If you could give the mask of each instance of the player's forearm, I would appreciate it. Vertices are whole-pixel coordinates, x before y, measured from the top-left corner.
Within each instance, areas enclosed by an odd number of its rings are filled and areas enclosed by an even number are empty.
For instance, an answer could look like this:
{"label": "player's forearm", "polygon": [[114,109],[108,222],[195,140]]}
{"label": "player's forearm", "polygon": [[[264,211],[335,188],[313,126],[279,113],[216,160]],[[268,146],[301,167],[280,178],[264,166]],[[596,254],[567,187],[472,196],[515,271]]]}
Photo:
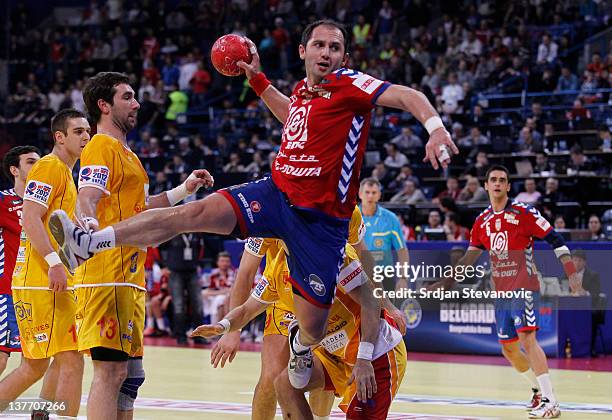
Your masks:
{"label": "player's forearm", "polygon": [[378,338],[381,304],[380,300],[374,298],[373,292],[373,288],[370,282],[367,282],[349,293],[352,299],[356,301],[361,306],[361,337],[360,341],[375,344]]}
{"label": "player's forearm", "polygon": [[439,117],[439,115],[435,109],[430,103],[426,96],[423,93],[411,88],[404,86],[395,85],[401,92],[400,101],[401,105],[401,109],[410,113],[424,125],[427,120],[432,117]]}
{"label": "player's forearm", "polygon": [[169,207],[171,206],[167,195],[167,191],[162,192],[162,193],[152,196],[149,197],[148,203],[146,208],[148,209]]}
{"label": "player's forearm", "polygon": [[564,271],[567,277],[569,278],[577,272],[576,268],[570,255],[568,254],[564,254],[559,257],[559,260],[563,266]]}
{"label": "player's forearm", "polygon": [[25,210],[23,213],[23,228],[30,242],[37,253],[43,257],[44,257],[51,253],[56,251],[52,245],[42,220],[38,215],[30,214]]}
{"label": "player's forearm", "polygon": [[84,217],[88,217],[97,219],[97,207],[100,200],[102,198],[103,192],[97,189],[93,188],[82,188],[79,192],[77,200],[77,217],[82,220]]}
{"label": "player's forearm", "polygon": [[230,322],[230,328],[229,332],[237,331],[244,327],[249,322],[266,309],[267,305],[259,302],[254,299],[248,299],[246,302],[230,311],[224,318]]}
{"label": "player's forearm", "polygon": [[288,116],[289,111],[290,99],[272,85],[270,85],[260,96],[265,104],[279,121],[284,124]]}
{"label": "player's forearm", "polygon": [[241,305],[246,302],[250,294],[252,287],[253,280],[257,271],[257,266],[253,267],[246,270],[239,270],[234,283],[232,287],[229,301],[230,309],[233,309]]}

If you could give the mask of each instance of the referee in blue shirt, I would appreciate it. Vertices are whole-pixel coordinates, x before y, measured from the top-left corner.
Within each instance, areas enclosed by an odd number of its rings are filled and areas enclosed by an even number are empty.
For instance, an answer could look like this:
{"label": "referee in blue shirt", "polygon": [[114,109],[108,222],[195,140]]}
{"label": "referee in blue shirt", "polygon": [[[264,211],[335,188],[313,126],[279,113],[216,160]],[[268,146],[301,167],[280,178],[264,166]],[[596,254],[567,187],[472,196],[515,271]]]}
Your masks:
{"label": "referee in blue shirt", "polygon": [[[359,195],[361,201],[360,208],[366,228],[364,240],[366,246],[373,258],[375,265],[380,266],[395,265],[393,251],[397,252],[397,261],[403,266],[408,263],[408,253],[398,217],[392,212],[378,205],[381,195],[381,185],[376,178],[367,178],[361,181]],[[397,290],[408,286],[404,278],[390,278],[385,277],[383,284],[384,290]]]}

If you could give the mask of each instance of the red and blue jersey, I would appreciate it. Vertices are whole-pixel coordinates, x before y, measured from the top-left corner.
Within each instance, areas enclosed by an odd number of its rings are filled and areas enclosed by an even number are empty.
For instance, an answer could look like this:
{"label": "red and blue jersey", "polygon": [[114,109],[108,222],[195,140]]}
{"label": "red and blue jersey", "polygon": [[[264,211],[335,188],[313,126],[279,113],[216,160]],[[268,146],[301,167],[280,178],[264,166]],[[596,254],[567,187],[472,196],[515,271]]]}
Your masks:
{"label": "red and blue jersey", "polygon": [[281,146],[272,168],[273,181],[294,206],[316,210],[336,218],[350,219],[355,207],[359,184],[359,177],[367,142],[370,123],[370,115],[379,96],[391,85],[359,71],[342,68],[326,76],[320,84],[310,87],[304,79],[297,84],[290,98],[289,114],[284,126]]}
{"label": "red and blue jersey", "polygon": [[15,193],[14,189],[0,191],[0,294],[11,294],[11,281],[19,248],[21,231],[21,218],[23,202],[22,198]]}
{"label": "red and blue jersey", "polygon": [[497,291],[509,291],[523,288],[532,291],[536,291],[540,289],[535,262],[533,248],[533,236],[542,239],[548,235],[553,229],[549,222],[540,214],[538,210],[530,205],[515,201],[508,200],[506,207],[501,212],[494,212],[491,206],[486,209],[477,217],[472,229],[470,239],[470,245],[484,250],[488,250],[490,255],[493,282]]}

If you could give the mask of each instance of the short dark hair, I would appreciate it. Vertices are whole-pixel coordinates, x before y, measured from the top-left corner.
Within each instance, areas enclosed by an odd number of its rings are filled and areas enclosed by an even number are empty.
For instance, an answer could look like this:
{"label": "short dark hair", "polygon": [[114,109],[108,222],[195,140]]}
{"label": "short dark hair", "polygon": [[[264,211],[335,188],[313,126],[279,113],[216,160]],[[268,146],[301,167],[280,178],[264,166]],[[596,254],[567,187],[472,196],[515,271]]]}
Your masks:
{"label": "short dark hair", "polygon": [[460,219],[458,215],[456,213],[452,212],[448,212],[447,214],[446,212],[446,218],[447,216],[448,220],[458,225],[460,225]]}
{"label": "short dark hair", "polygon": [[98,123],[101,116],[101,111],[97,103],[100,98],[113,106],[113,98],[116,92],[116,86],[124,83],[129,85],[129,78],[125,73],[111,72],[101,72],[88,80],[83,90],[83,98],[88,112],[94,123]]}
{"label": "short dark hair", "polygon": [[26,145],[24,146],[16,146],[10,149],[5,155],[2,162],[2,168],[5,175],[10,181],[14,181],[15,177],[11,174],[10,169],[11,166],[19,167],[20,161],[20,156],[24,154],[33,153],[41,154],[40,150],[36,146]]}
{"label": "short dark hair", "polygon": [[510,173],[508,169],[505,166],[501,165],[492,165],[487,171],[485,177],[486,178],[485,181],[488,182],[491,172],[496,171],[502,171],[506,173],[506,175],[508,178],[509,180]]}
{"label": "short dark hair", "polygon": [[63,109],[58,112],[52,117],[51,122],[51,133],[53,137],[55,132],[59,131],[67,135],[68,120],[78,118],[86,118],[85,114],[78,110],[70,108],[71,109]]}
{"label": "short dark hair", "polygon": [[367,185],[373,186],[377,186],[379,189],[383,189],[379,180],[373,177],[363,179],[360,183],[360,189]]}
{"label": "short dark hair", "polygon": [[306,47],[307,43],[310,39],[315,28],[322,25],[332,26],[340,30],[342,34],[344,39],[344,43],[345,53],[348,53],[349,41],[348,32],[343,24],[331,19],[322,19],[308,24],[302,33],[300,44]]}
{"label": "short dark hair", "polygon": [[218,253],[217,258],[226,257],[231,259],[231,254],[229,252],[225,251],[222,251]]}

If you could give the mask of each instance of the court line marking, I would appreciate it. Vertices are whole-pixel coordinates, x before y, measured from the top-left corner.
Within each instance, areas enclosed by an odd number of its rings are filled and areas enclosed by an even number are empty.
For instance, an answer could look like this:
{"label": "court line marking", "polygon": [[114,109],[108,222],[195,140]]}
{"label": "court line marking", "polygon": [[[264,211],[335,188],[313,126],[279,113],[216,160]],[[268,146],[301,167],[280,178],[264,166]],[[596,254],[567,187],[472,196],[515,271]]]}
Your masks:
{"label": "court line marking", "polygon": [[[447,405],[469,406],[487,408],[496,407],[494,408],[517,409],[524,409],[525,402],[506,400],[463,398],[443,396],[438,397],[429,395],[397,394],[394,401],[399,402],[420,404]],[[562,411],[602,414],[612,414],[612,404],[598,404],[586,403],[560,402],[560,406]]]}

